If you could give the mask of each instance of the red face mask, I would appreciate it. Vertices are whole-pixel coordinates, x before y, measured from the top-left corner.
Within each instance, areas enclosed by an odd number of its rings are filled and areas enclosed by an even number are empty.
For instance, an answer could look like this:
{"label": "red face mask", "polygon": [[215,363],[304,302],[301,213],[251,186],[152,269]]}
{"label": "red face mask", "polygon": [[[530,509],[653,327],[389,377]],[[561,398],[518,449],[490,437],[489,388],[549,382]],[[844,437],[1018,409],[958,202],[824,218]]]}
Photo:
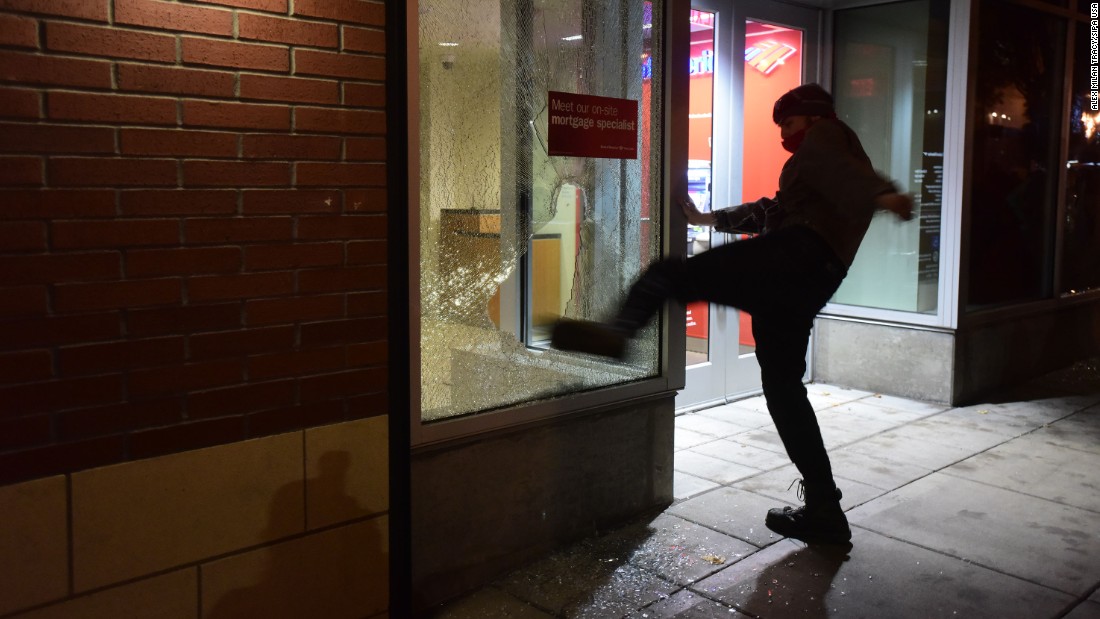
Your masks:
{"label": "red face mask", "polygon": [[806,127],[785,138],[782,138],[782,147],[787,151],[793,154],[799,148],[805,137],[808,127]]}

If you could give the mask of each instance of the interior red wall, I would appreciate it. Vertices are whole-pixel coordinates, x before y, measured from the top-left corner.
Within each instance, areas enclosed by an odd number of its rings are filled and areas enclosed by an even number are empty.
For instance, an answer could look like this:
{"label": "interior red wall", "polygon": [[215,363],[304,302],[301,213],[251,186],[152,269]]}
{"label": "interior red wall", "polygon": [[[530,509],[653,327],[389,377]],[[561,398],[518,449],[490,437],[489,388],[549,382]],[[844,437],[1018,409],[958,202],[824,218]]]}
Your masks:
{"label": "interior red wall", "polygon": [[362,0],[78,0],[5,0],[0,14],[0,484],[386,412],[386,221],[383,3]]}

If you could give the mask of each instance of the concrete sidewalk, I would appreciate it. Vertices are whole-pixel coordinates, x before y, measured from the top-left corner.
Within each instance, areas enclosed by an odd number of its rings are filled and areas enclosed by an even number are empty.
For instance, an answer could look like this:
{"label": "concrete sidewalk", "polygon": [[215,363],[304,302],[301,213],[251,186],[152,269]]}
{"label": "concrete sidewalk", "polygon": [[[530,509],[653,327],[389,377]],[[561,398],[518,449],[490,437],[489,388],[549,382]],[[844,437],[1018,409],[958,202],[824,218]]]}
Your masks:
{"label": "concrete sidewalk", "polygon": [[835,617],[898,618],[1039,618],[1100,619],[1100,370],[1095,361],[1055,373],[981,405],[955,408],[821,385],[809,386],[853,532],[853,550],[844,553],[777,537],[762,525],[767,508],[797,502],[788,485],[798,476],[784,453],[760,397],[677,417],[675,503],[664,511],[566,548],[436,612],[436,619],[497,618]]}

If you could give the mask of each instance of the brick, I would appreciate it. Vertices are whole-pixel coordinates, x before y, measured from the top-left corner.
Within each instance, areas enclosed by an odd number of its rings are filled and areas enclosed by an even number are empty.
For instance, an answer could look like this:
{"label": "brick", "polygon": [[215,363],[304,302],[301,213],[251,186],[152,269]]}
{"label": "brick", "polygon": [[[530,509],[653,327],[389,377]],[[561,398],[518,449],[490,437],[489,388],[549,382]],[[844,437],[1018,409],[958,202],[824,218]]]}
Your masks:
{"label": "brick", "polygon": [[295,393],[295,381],[285,380],[242,385],[189,393],[186,400],[188,416],[193,419],[212,418],[286,406],[294,401]]}
{"label": "brick", "polygon": [[365,188],[363,189],[353,189],[345,190],[344,203],[344,210],[348,213],[356,213],[385,212],[388,210],[387,193],[384,188]]}
{"label": "brick", "polygon": [[106,406],[68,411],[57,414],[57,427],[58,437],[62,440],[72,440],[120,433],[144,428],[170,425],[183,420],[183,397],[176,397],[167,399],[138,402],[128,402]]}
{"label": "brick", "polygon": [[384,3],[362,0],[295,0],[293,15],[314,17],[380,26],[385,24]]}
{"label": "brick", "polygon": [[212,301],[282,296],[290,294],[294,291],[294,278],[293,273],[280,272],[236,275],[192,277],[188,281],[189,300],[194,301]]}
{"label": "brick", "polygon": [[290,108],[284,105],[268,105],[197,101],[183,101],[183,125],[188,126],[229,128],[260,130],[289,130],[291,126]]}
{"label": "brick", "polygon": [[223,360],[203,363],[176,365],[159,368],[144,368],[131,371],[129,383],[130,393],[133,399],[147,399],[186,393],[190,391],[229,385],[240,381],[242,377],[242,366],[239,360]]}
{"label": "brick", "polygon": [[242,149],[244,158],[257,159],[302,160],[339,160],[342,155],[341,138],[322,136],[275,135],[251,134],[243,136]]}
{"label": "brick", "polygon": [[339,373],[301,379],[299,388],[300,400],[303,404],[352,396],[382,391],[386,388],[387,372],[385,368],[368,368]]}
{"label": "brick", "polygon": [[122,436],[111,436],[75,442],[64,442],[26,450],[0,454],[0,484],[4,485],[26,480],[113,464],[125,460],[126,452],[126,439]]}
{"label": "brick", "polygon": [[288,376],[304,376],[337,371],[344,368],[344,353],[343,346],[336,346],[329,349],[318,349],[310,351],[302,351],[284,352],[267,355],[257,355],[249,358],[249,377],[253,379],[276,378],[284,378]]}
{"label": "brick", "polygon": [[37,119],[41,117],[41,97],[37,91],[24,89],[0,87],[0,118],[29,119]]}
{"label": "brick", "polygon": [[36,20],[15,15],[3,14],[0,18],[0,45],[37,49],[39,44],[38,29],[38,24]]}
{"label": "brick", "polygon": [[22,156],[0,157],[0,185],[19,186],[39,186],[44,183],[43,168],[43,161],[42,157]]}
{"label": "brick", "polygon": [[40,186],[44,184],[43,161],[40,157],[27,157],[10,156],[8,157],[0,157],[0,185],[13,186]]}
{"label": "brick", "polygon": [[[262,11],[286,13],[288,9],[288,0],[192,0],[198,2],[226,6],[230,7],[247,8]],[[246,14],[239,14],[242,16]]]}
{"label": "brick", "polygon": [[6,136],[0,143],[0,152],[58,154],[98,153],[103,154],[115,154],[115,130],[107,127],[86,127],[63,125],[0,123],[0,135]]}
{"label": "brick", "polygon": [[247,100],[332,104],[339,104],[339,81],[312,79],[293,77],[286,77],[242,74],[240,78],[240,99]]}
{"label": "brick", "polygon": [[191,187],[246,187],[269,186],[288,186],[291,181],[291,173],[290,164],[286,163],[245,161],[183,161],[183,176],[185,185]]}
{"label": "brick", "polygon": [[120,130],[121,152],[125,155],[173,156],[186,157],[236,157],[238,150],[238,136],[232,133],[170,129],[161,130],[153,129],[124,129]]}
{"label": "brick", "polygon": [[56,120],[87,121],[126,124],[177,125],[177,108],[176,101],[169,98],[132,95],[101,94],[66,92],[50,92],[47,99],[47,117]]}
{"label": "brick", "polygon": [[17,284],[50,284],[62,282],[77,282],[116,279],[121,275],[121,258],[117,252],[95,252],[93,253],[77,253],[0,256],[0,284],[6,285]]}
{"label": "brick", "polygon": [[346,25],[342,27],[342,49],[350,51],[385,54],[385,31],[378,29],[359,28]]}
{"label": "brick", "polygon": [[170,337],[109,342],[61,348],[58,353],[58,366],[62,375],[67,377],[165,365],[183,362],[185,357],[184,337],[180,336]]}
{"label": "brick", "polygon": [[131,310],[126,313],[127,334],[133,337],[148,337],[162,335],[179,334],[238,328],[242,325],[242,307],[240,303],[226,303],[220,304]]}
{"label": "brick", "polygon": [[146,458],[239,441],[246,438],[244,418],[228,418],[207,420],[168,427],[139,431],[130,435],[130,453],[133,458]]}
{"label": "brick", "polygon": [[7,223],[0,222],[0,253],[16,252],[47,251],[45,222],[35,222],[19,221]]}
{"label": "brick", "polygon": [[128,277],[148,277],[178,275],[182,276],[190,275],[239,272],[241,265],[241,249],[234,247],[213,247],[209,248],[182,248],[147,250],[131,250],[126,253],[126,273]]}
{"label": "brick", "polygon": [[161,159],[123,158],[102,159],[98,158],[60,158],[50,158],[48,165],[51,184],[58,187],[175,187],[178,183],[177,164],[175,160]]}
{"label": "brick", "polygon": [[150,306],[179,304],[182,300],[182,289],[181,280],[177,278],[169,279],[135,280],[116,282],[77,284],[63,284],[55,287],[54,307],[58,312],[81,311],[117,308],[121,309]]}
{"label": "brick", "polygon": [[380,81],[385,79],[385,60],[380,57],[375,57],[298,48],[294,52],[294,71],[296,75],[304,75],[346,78],[360,80],[373,80]]}
{"label": "brick", "polygon": [[385,339],[387,332],[387,320],[383,317],[376,317],[320,322],[301,325],[300,336],[302,349],[327,347],[335,345],[358,343]]}
{"label": "brick", "polygon": [[296,185],[304,187],[331,186],[381,186],[386,184],[386,170],[384,164],[366,163],[320,163],[302,162],[295,164],[296,176]]}
{"label": "brick", "polygon": [[255,44],[184,36],[182,40],[182,59],[185,64],[190,64],[283,72],[290,71],[290,59],[289,50],[282,46]]}
{"label": "brick", "polygon": [[348,306],[348,315],[353,317],[376,316],[385,316],[388,312],[388,297],[385,291],[371,291],[358,293],[348,294],[347,302]]}
{"label": "brick", "polygon": [[95,220],[55,221],[51,224],[54,248],[58,250],[92,250],[96,248],[137,247],[159,245],[175,245],[179,243],[179,223],[171,220],[149,220],[122,220],[100,221]]}
{"label": "brick", "polygon": [[235,358],[253,354],[273,352],[279,350],[288,350],[294,347],[295,332],[293,327],[287,326],[250,329],[211,333],[197,334],[189,337],[189,352],[191,361],[200,361],[227,358]]}
{"label": "brick", "polygon": [[290,217],[247,217],[245,218],[218,218],[190,219],[185,221],[185,236],[187,244],[211,244],[244,243],[262,241],[285,240],[291,238],[293,221]]}
{"label": "brick", "polygon": [[383,109],[386,103],[385,96],[386,96],[384,84],[364,83],[343,83],[343,95],[342,104],[354,107],[371,107]]}
{"label": "brick", "polygon": [[115,200],[115,192],[111,190],[15,190],[13,191],[0,191],[0,219],[35,219],[112,217],[116,215]]}
{"label": "brick", "polygon": [[0,347],[11,349],[20,349],[116,339],[121,335],[121,321],[117,312],[59,317],[44,317],[38,316],[7,321],[0,328]]}
{"label": "brick", "polygon": [[366,266],[364,267],[350,267],[330,269],[319,269],[302,271],[299,275],[299,292],[306,293],[342,292],[381,288],[385,285],[385,268],[376,266]]}
{"label": "brick", "polygon": [[233,11],[219,8],[195,6],[176,2],[163,2],[155,0],[114,0],[114,19],[116,24],[137,25],[165,31],[181,31],[226,36],[233,36]]}
{"label": "brick", "polygon": [[51,51],[57,51],[101,57],[122,58],[174,63],[176,59],[176,39],[174,35],[124,30],[114,28],[59,22],[48,22],[46,26],[46,48]]}
{"label": "brick", "polygon": [[236,77],[232,72],[140,64],[118,63],[118,90],[171,94],[183,94],[230,98],[235,97]]}
{"label": "brick", "polygon": [[47,3],[40,0],[0,0],[0,9],[48,15],[67,17],[106,22],[108,18],[108,6],[109,0],[51,0]]}
{"label": "brick", "polygon": [[107,61],[49,56],[4,50],[0,50],[0,81],[14,83],[44,84],[53,87],[72,86],[107,89],[111,88],[111,63]]}
{"label": "brick", "polygon": [[370,110],[337,110],[325,108],[300,107],[295,110],[294,123],[295,131],[318,133],[361,135],[365,134],[374,135],[382,135],[386,133],[385,112]]}
{"label": "brick", "polygon": [[264,411],[248,414],[247,419],[249,437],[263,436],[331,423],[343,420],[344,416],[344,403],[340,401],[331,401]]}
{"label": "brick", "polygon": [[292,189],[288,190],[247,190],[243,192],[243,213],[248,214],[288,214],[336,212],[340,209],[340,197],[338,192],[330,190],[309,190]]}
{"label": "brick", "polygon": [[[48,297],[46,285],[34,286],[0,287],[0,318],[7,320],[14,318],[28,316],[44,316],[48,311]],[[0,332],[4,328],[0,327]]]}
{"label": "brick", "polygon": [[32,350],[0,354],[0,376],[5,384],[11,384],[40,381],[44,381],[54,378],[53,369],[53,358],[51,352],[47,350]]}
{"label": "brick", "polygon": [[237,210],[238,191],[229,190],[143,190],[123,191],[120,195],[121,213],[130,216],[150,216],[234,214]]}
{"label": "brick", "polygon": [[246,301],[245,310],[247,325],[282,324],[340,318],[344,315],[344,295],[333,294],[317,296],[298,296],[290,298],[250,300]]}
{"label": "brick", "polygon": [[386,365],[388,358],[388,343],[385,341],[376,341],[350,345],[347,348],[347,361],[349,367],[365,367]]}
{"label": "brick", "polygon": [[342,263],[344,251],[341,243],[315,243],[313,244],[292,244],[253,246],[248,247],[245,252],[245,268],[249,271],[294,269],[323,266],[336,266]]}
{"label": "brick", "polygon": [[52,423],[50,415],[41,414],[32,416],[0,420],[0,450],[24,449],[47,444],[52,440]]}
{"label": "brick", "polygon": [[77,220],[55,221],[51,223],[51,234],[54,248],[68,250],[76,249],[117,248],[151,246],[178,245],[180,239],[179,222],[172,220],[150,219],[146,220]]}
{"label": "brick", "polygon": [[40,382],[0,388],[0,418],[9,418],[32,414],[120,402],[123,400],[123,378],[121,374]]}
{"label": "brick", "polygon": [[383,265],[388,263],[387,249],[388,250],[387,242],[383,240],[378,241],[356,241],[347,243],[347,263],[350,265],[363,265],[367,264],[378,265]]}
{"label": "brick", "polygon": [[386,142],[385,138],[345,138],[346,159],[349,161],[362,161],[385,162],[387,158]]}
{"label": "brick", "polygon": [[296,237],[303,240],[332,239],[356,239],[385,238],[387,232],[385,216],[380,215],[338,215],[334,216],[316,216],[300,218]]}
{"label": "brick", "polygon": [[339,41],[339,30],[336,24],[309,22],[298,19],[291,19],[247,13],[240,13],[238,17],[238,32],[240,38],[315,47],[336,48]]}

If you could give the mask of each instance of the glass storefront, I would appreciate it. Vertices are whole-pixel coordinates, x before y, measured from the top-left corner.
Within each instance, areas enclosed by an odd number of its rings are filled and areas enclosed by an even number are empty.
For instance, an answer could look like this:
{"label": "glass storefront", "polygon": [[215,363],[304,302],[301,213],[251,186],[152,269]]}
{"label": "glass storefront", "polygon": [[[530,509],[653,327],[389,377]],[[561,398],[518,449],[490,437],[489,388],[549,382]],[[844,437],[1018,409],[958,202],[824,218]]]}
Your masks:
{"label": "glass storefront", "polygon": [[946,103],[948,2],[944,0],[921,0],[839,11],[835,15],[835,55],[834,94],[838,115],[855,130],[874,166],[914,197],[914,218],[907,223],[884,211],[876,214],[846,280],[836,294],[833,303],[866,307],[935,314],[938,308],[944,165],[944,124]]}
{"label": "glass storefront", "polygon": [[1035,9],[1002,2],[984,0],[978,5],[982,25],[976,50],[975,92],[972,110],[973,131],[970,210],[968,311],[1048,298],[1052,295],[1056,211],[1062,126],[1061,117],[1065,75],[1065,20]]}
{"label": "glass storefront", "polygon": [[1076,294],[1100,288],[1100,192],[1100,102],[1091,96],[1097,91],[1090,79],[1090,27],[1084,23],[1078,23],[1076,35],[1071,100],[1068,107],[1069,143],[1066,166],[1065,208],[1062,220],[1063,230],[1061,276],[1061,294]]}
{"label": "glass storefront", "polygon": [[654,324],[633,343],[627,363],[613,363],[547,349],[548,328],[560,316],[605,320],[640,272],[660,252],[661,174],[661,107],[663,53],[660,38],[663,2],[604,3],[591,0],[427,0],[419,3],[419,160],[421,407],[423,421],[439,420],[658,375],[659,336]]}

